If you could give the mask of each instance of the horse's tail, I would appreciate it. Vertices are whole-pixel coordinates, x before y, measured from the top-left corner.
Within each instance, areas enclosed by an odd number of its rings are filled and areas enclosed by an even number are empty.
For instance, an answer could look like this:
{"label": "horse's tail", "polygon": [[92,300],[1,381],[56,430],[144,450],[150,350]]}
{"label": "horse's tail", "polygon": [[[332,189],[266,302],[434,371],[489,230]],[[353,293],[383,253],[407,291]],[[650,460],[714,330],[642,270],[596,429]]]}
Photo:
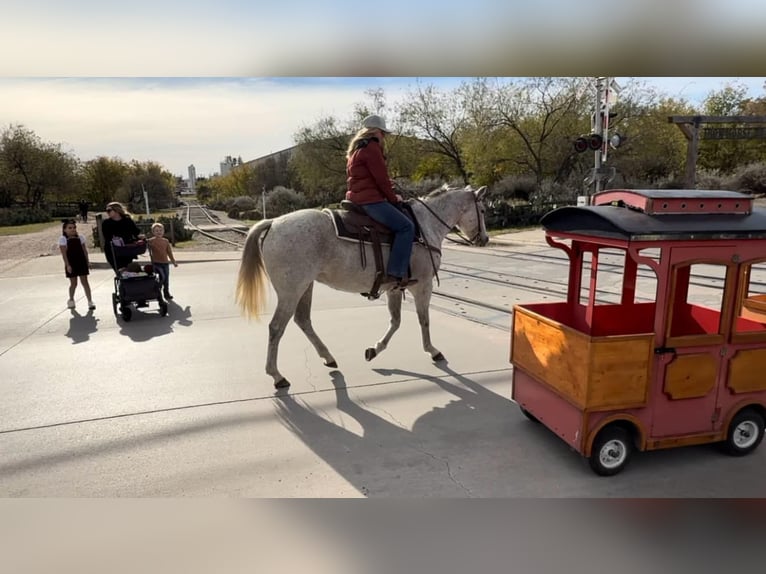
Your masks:
{"label": "horse's tail", "polygon": [[236,288],[235,299],[246,317],[258,319],[260,314],[264,311],[266,300],[266,273],[260,245],[260,236],[271,228],[272,220],[263,220],[253,227],[247,236],[242,256]]}

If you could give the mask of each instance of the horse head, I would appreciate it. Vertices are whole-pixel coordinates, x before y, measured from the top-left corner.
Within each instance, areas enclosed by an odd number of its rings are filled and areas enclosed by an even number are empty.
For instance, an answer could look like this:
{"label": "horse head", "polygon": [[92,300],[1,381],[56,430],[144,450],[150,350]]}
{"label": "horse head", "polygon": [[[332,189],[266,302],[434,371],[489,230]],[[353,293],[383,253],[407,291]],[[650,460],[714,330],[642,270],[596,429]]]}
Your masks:
{"label": "horse head", "polygon": [[457,222],[456,226],[464,235],[470,243],[480,246],[485,246],[489,242],[489,238],[485,224],[485,207],[483,203],[483,199],[487,192],[487,186],[483,186],[474,191],[471,186],[466,186],[464,191],[467,192],[466,206],[461,213]]}

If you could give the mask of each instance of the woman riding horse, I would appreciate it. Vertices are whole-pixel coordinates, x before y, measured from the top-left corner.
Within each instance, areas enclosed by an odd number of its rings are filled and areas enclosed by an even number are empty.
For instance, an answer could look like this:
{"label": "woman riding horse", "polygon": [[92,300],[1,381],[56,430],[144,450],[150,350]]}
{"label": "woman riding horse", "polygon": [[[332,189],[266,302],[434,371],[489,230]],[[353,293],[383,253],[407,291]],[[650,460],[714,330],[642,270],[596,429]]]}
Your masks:
{"label": "woman riding horse", "polygon": [[385,120],[377,115],[370,115],[363,119],[362,127],[352,139],[347,150],[347,199],[360,206],[372,219],[390,228],[395,235],[391,248],[387,268],[387,275],[380,283],[396,282],[398,288],[404,288],[418,281],[407,277],[415,231],[413,222],[404,214],[398,206],[402,201],[402,197],[394,193],[392,183],[389,177],[383,149],[383,142],[387,133],[391,133],[386,127]]}

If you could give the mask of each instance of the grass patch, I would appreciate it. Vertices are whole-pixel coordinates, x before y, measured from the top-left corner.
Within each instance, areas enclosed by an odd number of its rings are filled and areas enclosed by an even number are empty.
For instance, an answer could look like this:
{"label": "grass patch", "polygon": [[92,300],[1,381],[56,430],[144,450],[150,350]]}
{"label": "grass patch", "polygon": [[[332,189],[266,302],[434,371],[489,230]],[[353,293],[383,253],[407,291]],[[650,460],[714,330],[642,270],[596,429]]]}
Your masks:
{"label": "grass patch", "polygon": [[61,226],[61,221],[56,222],[50,222],[34,223],[21,225],[0,227],[0,236],[19,235],[33,233]]}

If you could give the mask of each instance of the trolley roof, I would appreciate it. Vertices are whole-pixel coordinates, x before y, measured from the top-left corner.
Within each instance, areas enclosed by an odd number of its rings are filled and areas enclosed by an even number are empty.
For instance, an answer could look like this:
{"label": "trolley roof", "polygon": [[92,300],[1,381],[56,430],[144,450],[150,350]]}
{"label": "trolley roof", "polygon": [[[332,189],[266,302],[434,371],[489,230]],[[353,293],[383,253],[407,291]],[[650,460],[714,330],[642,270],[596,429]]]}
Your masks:
{"label": "trolley roof", "polygon": [[704,190],[609,190],[593,195],[593,205],[577,207],[569,206],[556,209],[546,214],[540,222],[547,231],[635,241],[689,240],[716,239],[766,239],[766,209],[753,207],[753,198],[746,194],[728,191]]}

